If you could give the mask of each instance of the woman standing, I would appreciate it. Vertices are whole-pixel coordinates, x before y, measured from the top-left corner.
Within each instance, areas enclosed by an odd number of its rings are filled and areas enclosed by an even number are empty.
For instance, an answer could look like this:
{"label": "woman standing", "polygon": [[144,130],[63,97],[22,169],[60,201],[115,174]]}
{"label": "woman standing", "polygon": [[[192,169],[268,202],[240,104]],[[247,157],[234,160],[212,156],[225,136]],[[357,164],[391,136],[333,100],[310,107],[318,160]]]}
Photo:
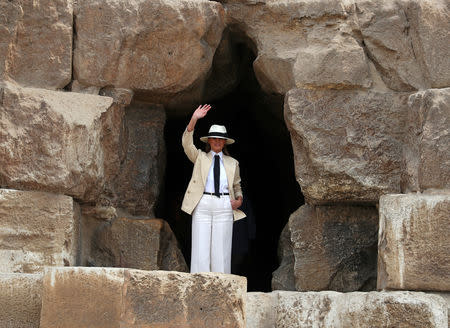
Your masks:
{"label": "woman standing", "polygon": [[231,273],[231,254],[233,221],[244,218],[245,214],[238,209],[242,204],[243,198],[240,183],[239,165],[237,160],[223,153],[225,145],[234,144],[234,140],[228,137],[225,126],[212,125],[207,136],[199,139],[210,146],[210,150],[205,152],[195,147],[193,141],[194,128],[198,120],[206,116],[207,112],[211,109],[211,105],[201,105],[195,110],[182,138],[182,144],[185,152],[190,161],[194,163],[193,173],[182,203],[182,210],[192,215],[192,239],[191,262],[191,273],[200,272],[214,272]]}

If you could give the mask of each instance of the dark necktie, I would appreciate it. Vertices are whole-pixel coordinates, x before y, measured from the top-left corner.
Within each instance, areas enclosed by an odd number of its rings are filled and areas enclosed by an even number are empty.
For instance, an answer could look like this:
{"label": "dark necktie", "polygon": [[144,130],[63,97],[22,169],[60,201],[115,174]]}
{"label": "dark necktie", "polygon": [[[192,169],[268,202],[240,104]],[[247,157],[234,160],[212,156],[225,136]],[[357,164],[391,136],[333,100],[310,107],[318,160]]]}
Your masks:
{"label": "dark necktie", "polygon": [[220,197],[219,189],[220,175],[220,161],[219,163],[220,158],[219,155],[215,155],[214,162],[214,194],[218,197]]}

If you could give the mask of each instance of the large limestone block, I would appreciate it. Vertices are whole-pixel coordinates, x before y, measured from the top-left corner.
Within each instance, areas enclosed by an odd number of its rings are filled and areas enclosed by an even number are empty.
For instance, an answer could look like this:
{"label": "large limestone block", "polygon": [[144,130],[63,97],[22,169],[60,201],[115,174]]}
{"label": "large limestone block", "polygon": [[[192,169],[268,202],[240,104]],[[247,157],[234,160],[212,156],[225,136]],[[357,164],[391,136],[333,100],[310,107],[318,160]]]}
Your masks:
{"label": "large limestone block", "polygon": [[117,206],[126,210],[133,215],[154,216],[154,208],[163,185],[164,179],[165,158],[166,158],[164,137],[165,113],[164,108],[159,105],[133,105],[126,108],[124,118],[126,130],[125,134],[126,136],[126,152],[123,160],[121,164],[120,172],[117,179],[113,180]]}
{"label": "large limestone block", "polygon": [[403,150],[404,162],[404,167],[402,181],[402,191],[406,192],[411,191],[421,191],[431,188],[450,188],[450,88],[443,89],[431,89],[415,93],[409,96],[408,105],[408,115],[407,128]]}
{"label": "large limestone block", "polygon": [[272,293],[249,292],[247,295],[245,306],[246,322],[246,328],[276,328],[277,315],[276,308],[278,304],[278,293]]}
{"label": "large limestone block", "polygon": [[374,62],[380,73],[383,80],[389,88],[399,91],[406,90],[412,90],[430,87],[430,83],[425,74],[424,70],[425,68],[417,57],[415,51],[413,44],[414,39],[412,35],[410,18],[407,9],[408,5],[412,5],[415,1],[404,1],[400,2],[388,1],[374,1],[360,0],[356,2],[355,14],[364,44],[370,58]]}
{"label": "large limestone block", "polygon": [[271,0],[260,2],[256,6],[254,1],[248,1],[231,0],[224,3],[227,15],[227,25],[237,33],[243,34],[250,39],[257,57],[254,63],[254,70],[259,82],[264,90],[268,92],[283,94],[294,87],[309,88],[366,88],[371,86],[372,80],[369,75],[369,66],[363,49],[352,34],[353,21],[349,19],[348,14],[341,1],[337,0],[329,1],[320,0],[310,1],[279,1]]}
{"label": "large limestone block", "polygon": [[0,274],[0,326],[10,328],[39,328],[41,308],[42,278],[42,274]]}
{"label": "large limestone block", "polygon": [[324,292],[309,292],[305,293],[287,292],[277,292],[278,296],[277,317],[276,328],[306,327],[333,327],[337,328],[356,327],[364,328],[375,327],[423,327],[447,328],[447,318],[447,304],[441,297],[414,292],[371,292],[367,293],[357,292],[348,293]]}
{"label": "large limestone block", "polygon": [[123,109],[113,104],[113,99],[106,97],[19,87],[9,83],[0,84],[1,104],[0,102],[0,184],[11,188],[47,191],[69,195],[84,201],[95,201],[102,191],[106,181],[114,179],[119,171],[120,160],[118,148],[122,125]]}
{"label": "large limestone block", "polygon": [[73,12],[71,0],[37,0],[27,1],[0,1],[0,77],[13,79],[22,85],[53,89],[62,88],[70,82],[72,74],[72,33]]}
{"label": "large limestone block", "polygon": [[205,80],[213,59],[214,53],[220,41],[224,25],[224,12],[222,6],[216,2],[201,0],[144,1],[84,0],[78,2],[75,11],[76,32],[74,55],[74,76],[83,85],[122,87],[138,91],[137,95],[158,103],[163,99],[170,100],[169,96],[196,86]]}
{"label": "large limestone block", "polygon": [[87,327],[91,328],[102,327],[205,327],[245,327],[244,312],[246,293],[246,279],[238,276],[212,273],[192,274],[158,271],[146,271],[112,268],[49,268],[44,275],[42,306],[40,328],[55,327]]}
{"label": "large limestone block", "polygon": [[178,245],[177,240],[170,227],[166,221],[159,219],[150,219],[126,217],[119,216],[117,219],[104,223],[97,228],[92,241],[90,263],[95,266],[118,267],[122,267],[148,270],[189,271]]}
{"label": "large limestone block", "polygon": [[364,289],[375,289],[376,265],[376,251],[378,227],[378,214],[375,207],[341,206],[316,206],[304,205],[291,215],[289,222],[289,227],[295,261],[294,270],[296,290],[301,291],[319,290],[354,291]]}
{"label": "large limestone block", "polygon": [[378,247],[378,275],[377,288],[384,289],[430,290],[441,291],[450,291],[450,234],[450,191],[426,194],[409,194],[385,195],[380,198],[380,221]]}
{"label": "large limestone block", "polygon": [[450,32],[450,3],[446,0],[416,0],[410,8],[411,24],[414,31],[414,38],[417,45],[414,49],[415,53],[419,60],[423,62],[425,74],[428,78],[432,88],[439,88],[450,87]]}
{"label": "large limestone block", "polygon": [[71,197],[42,192],[33,192],[8,189],[0,189],[0,272],[18,272],[31,273],[41,271],[44,266],[54,266],[75,265],[77,261],[79,226],[80,222],[80,212],[79,207]]}
{"label": "large limestone block", "polygon": [[407,114],[407,94],[371,92],[343,90],[327,90],[321,91],[294,89],[289,91],[285,98],[284,114],[286,123],[291,135],[297,179],[308,202],[316,204],[328,202],[342,202],[351,201],[376,203],[382,194],[400,192],[400,183],[403,140]]}
{"label": "large limestone block", "polygon": [[375,64],[382,78],[388,87],[397,91],[448,87],[450,83],[450,59],[448,55],[450,51],[450,37],[448,32],[450,28],[450,7],[447,0],[427,0],[385,1],[357,0],[355,4],[354,12],[364,45],[369,57]]}

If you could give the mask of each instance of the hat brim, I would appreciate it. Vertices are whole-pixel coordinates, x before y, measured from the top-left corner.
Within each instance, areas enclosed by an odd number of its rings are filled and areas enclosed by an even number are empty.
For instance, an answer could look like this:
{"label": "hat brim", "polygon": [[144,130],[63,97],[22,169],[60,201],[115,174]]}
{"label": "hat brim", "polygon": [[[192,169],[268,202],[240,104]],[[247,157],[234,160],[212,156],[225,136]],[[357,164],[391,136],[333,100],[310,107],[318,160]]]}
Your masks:
{"label": "hat brim", "polygon": [[214,138],[225,139],[226,141],[226,145],[229,145],[234,143],[235,141],[234,139],[225,137],[217,136],[203,136],[205,137],[201,137],[200,140],[205,143],[208,143],[208,139],[210,138]]}

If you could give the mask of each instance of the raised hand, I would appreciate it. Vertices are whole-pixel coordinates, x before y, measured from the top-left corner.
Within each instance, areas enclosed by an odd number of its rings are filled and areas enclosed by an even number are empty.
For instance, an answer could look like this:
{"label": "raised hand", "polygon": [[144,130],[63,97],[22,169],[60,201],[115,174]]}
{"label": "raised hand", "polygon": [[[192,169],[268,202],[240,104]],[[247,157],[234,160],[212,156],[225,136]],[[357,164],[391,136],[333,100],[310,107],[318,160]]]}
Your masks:
{"label": "raised hand", "polygon": [[211,108],[212,107],[208,104],[204,104],[206,105],[201,105],[194,111],[193,116],[194,118],[199,119],[203,118]]}
{"label": "raised hand", "polygon": [[206,116],[207,112],[212,108],[209,104],[204,104],[206,105],[201,105],[195,110],[187,127],[187,129],[189,132],[193,131],[194,128],[198,119],[200,119]]}

